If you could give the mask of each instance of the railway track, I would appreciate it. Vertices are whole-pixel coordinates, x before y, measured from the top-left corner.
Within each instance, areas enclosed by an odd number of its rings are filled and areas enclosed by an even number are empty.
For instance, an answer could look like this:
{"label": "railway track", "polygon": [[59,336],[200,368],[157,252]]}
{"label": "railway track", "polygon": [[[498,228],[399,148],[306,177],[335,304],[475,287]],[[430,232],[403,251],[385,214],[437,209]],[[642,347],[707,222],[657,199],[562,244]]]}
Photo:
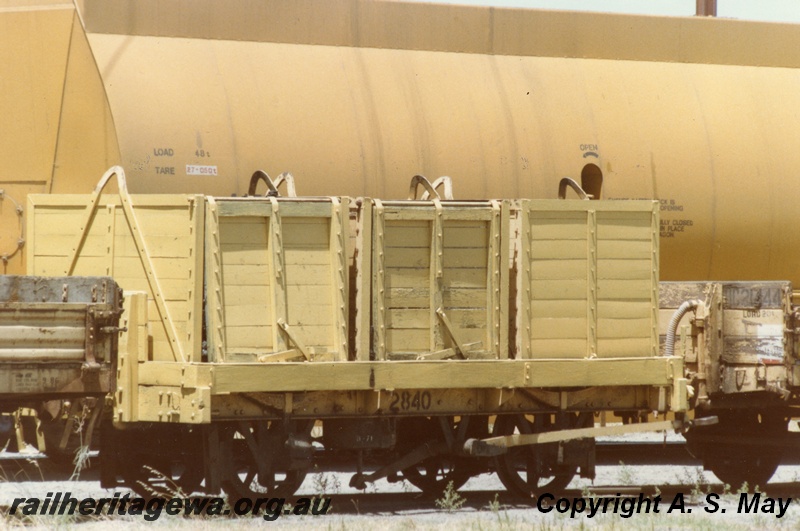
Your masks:
{"label": "railway track", "polygon": [[[600,466],[610,466],[622,463],[632,466],[651,465],[702,466],[701,461],[690,454],[683,442],[671,442],[597,443],[597,455],[596,464]],[[8,480],[25,481],[61,481],[71,479],[74,471],[71,465],[60,462],[54,462],[45,455],[40,453],[23,454],[2,452],[0,456],[0,476]],[[324,472],[352,472],[352,464],[342,462],[322,454],[315,459],[315,471]],[[91,464],[97,462],[96,453],[92,453],[88,465],[80,473],[77,480],[98,481],[98,469]],[[788,448],[783,457],[782,465],[800,465],[800,444],[795,448]]]}

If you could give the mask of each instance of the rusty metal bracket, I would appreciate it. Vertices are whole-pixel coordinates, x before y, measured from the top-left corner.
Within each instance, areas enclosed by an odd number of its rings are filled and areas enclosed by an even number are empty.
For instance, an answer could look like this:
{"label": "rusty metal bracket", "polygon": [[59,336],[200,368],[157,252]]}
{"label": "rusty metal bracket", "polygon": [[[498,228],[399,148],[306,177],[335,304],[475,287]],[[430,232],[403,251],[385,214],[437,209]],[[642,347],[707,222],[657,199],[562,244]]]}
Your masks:
{"label": "rusty metal bracket", "polygon": [[558,194],[559,199],[566,199],[566,191],[567,187],[572,188],[578,195],[580,199],[585,200],[590,200],[591,196],[585,192],[579,184],[573,179],[568,177],[565,177],[560,180]]}
{"label": "rusty metal bracket", "polygon": [[264,181],[268,189],[264,197],[280,197],[280,193],[278,189],[282,184],[286,185],[286,197],[297,197],[295,183],[293,175],[288,172],[283,172],[273,181],[267,173],[262,170],[257,170],[251,177],[248,189],[248,196],[256,196],[256,192],[258,181]]}

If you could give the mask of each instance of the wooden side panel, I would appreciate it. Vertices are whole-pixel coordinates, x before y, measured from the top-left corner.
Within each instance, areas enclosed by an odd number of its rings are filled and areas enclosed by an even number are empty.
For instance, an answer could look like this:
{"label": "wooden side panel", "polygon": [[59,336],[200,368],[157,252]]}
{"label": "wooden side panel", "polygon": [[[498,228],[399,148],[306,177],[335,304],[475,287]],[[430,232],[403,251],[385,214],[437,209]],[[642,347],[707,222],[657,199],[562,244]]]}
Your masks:
{"label": "wooden side panel", "polygon": [[286,272],[287,322],[292,328],[297,327],[299,335],[306,344],[324,348],[330,351],[338,350],[335,339],[336,314],[334,310],[333,275],[330,241],[331,218],[285,217],[282,222],[284,251]]}
{"label": "wooden side panel", "polygon": [[494,346],[492,340],[492,311],[486,311],[493,306],[490,289],[493,285],[490,257],[490,241],[491,223],[487,220],[448,220],[444,222],[443,265],[443,288],[446,298],[443,302],[445,312],[459,340],[464,343],[473,343],[475,352],[490,352]]}
{"label": "wooden side panel", "polygon": [[217,198],[209,201],[211,223],[207,231],[206,251],[215,270],[209,266],[208,288],[209,296],[209,328],[212,332],[211,348],[217,361],[236,361],[337,360],[348,359],[348,244],[350,240],[347,201],[343,207],[337,198],[313,200],[286,198],[254,199],[245,200]]}
{"label": "wooden side panel", "polygon": [[271,295],[271,251],[268,238],[269,218],[252,216],[234,217],[227,216],[219,218],[219,232],[221,255],[225,347],[227,351],[239,353],[258,353],[271,352],[273,348],[273,327],[275,320],[272,312]]}
{"label": "wooden side panel", "polygon": [[630,357],[657,355],[657,333],[658,283],[657,214],[653,202],[553,201],[523,201],[518,212],[521,227],[516,266],[520,280],[517,301],[517,356],[535,358]]}
{"label": "wooden side panel", "polygon": [[125,291],[145,291],[148,295],[148,311],[152,341],[151,358],[157,360],[199,360],[201,352],[202,249],[198,249],[199,235],[203,233],[204,214],[201,197],[184,195],[134,196],[130,198],[131,212],[127,212],[120,197],[110,195],[101,197],[96,210],[85,225],[89,197],[76,195],[29,196],[29,272],[36,275],[55,276],[68,274],[73,254],[77,253],[73,276],[112,275]]}
{"label": "wooden side panel", "polygon": [[507,204],[499,202],[464,203],[431,201],[410,201],[406,202],[376,203],[374,219],[373,251],[374,261],[373,298],[374,348],[378,359],[394,358],[407,359],[430,355],[457,356],[471,359],[507,357],[507,301],[506,273],[501,274],[508,262],[508,251],[504,246],[508,224]]}
{"label": "wooden side panel", "polygon": [[598,306],[608,304],[600,309],[613,309],[613,313],[597,312],[598,357],[634,357],[654,355],[651,342],[655,325],[652,308],[657,308],[657,301],[653,301],[653,271],[656,266],[653,251],[653,215],[651,211],[632,212],[597,211],[597,246]]}
{"label": "wooden side panel", "polygon": [[[585,358],[587,347],[587,273],[589,265],[586,212],[535,210],[531,209],[528,214],[529,275],[527,279],[529,298],[526,302],[530,304],[530,321],[525,325],[529,327],[530,344],[527,358]],[[551,312],[551,305],[558,310]]]}
{"label": "wooden side panel", "polygon": [[391,355],[401,355],[407,353],[424,353],[434,350],[431,322],[431,295],[430,276],[432,244],[432,220],[407,220],[400,219],[385,221],[384,274],[384,283],[386,291],[385,311],[386,341],[386,351]]}

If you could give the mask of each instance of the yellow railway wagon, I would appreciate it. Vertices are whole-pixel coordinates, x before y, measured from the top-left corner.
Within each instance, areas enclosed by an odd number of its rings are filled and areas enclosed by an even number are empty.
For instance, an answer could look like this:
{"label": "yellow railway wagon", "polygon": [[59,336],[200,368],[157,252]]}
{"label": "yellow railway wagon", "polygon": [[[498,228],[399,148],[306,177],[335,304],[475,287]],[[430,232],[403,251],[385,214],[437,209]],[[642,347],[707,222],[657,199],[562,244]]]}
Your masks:
{"label": "yellow railway wagon", "polygon": [[[193,426],[209,426],[195,432],[215,441],[208,448],[231,448],[249,441],[245,457],[222,465],[207,480],[237,493],[248,492],[238,473],[265,458],[256,449],[282,439],[292,449],[282,472],[296,478],[310,463],[301,449],[313,422],[321,419],[331,448],[393,448],[403,456],[370,476],[358,475],[357,485],[401,471],[425,488],[439,489],[446,476],[466,478],[480,470],[464,445],[471,439],[476,453],[491,453],[520,433],[591,427],[594,411],[686,411],[688,397],[681,356],[660,356],[654,319],[658,306],[657,202],[521,201],[460,202],[437,199],[386,202],[365,198],[216,198],[207,196],[127,194],[122,169],[112,168],[92,195],[30,195],[28,204],[31,241],[27,256],[35,274],[87,274],[96,270],[116,277],[127,295],[113,416],[135,443],[116,442],[156,466],[159,453],[134,434],[154,422],[157,430],[182,432]],[[594,473],[585,443],[567,443],[568,465],[551,462],[543,477]],[[463,463],[431,485],[423,471],[452,459]],[[507,453],[506,474],[511,485],[533,470],[516,470],[517,453]],[[103,186],[116,174],[121,193],[103,195]],[[640,272],[621,282],[614,277],[618,268]],[[489,439],[489,415],[506,419],[494,423],[494,441]],[[138,470],[122,470],[128,481],[142,473]],[[198,462],[223,458],[207,455]]]}

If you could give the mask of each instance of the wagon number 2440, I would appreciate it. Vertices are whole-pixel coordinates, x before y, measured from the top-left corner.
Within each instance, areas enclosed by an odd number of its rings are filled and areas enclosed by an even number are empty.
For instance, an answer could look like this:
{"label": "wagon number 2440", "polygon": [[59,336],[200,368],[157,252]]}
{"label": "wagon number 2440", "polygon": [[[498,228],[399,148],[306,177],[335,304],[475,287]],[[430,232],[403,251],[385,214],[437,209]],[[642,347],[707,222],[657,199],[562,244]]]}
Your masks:
{"label": "wagon number 2440", "polygon": [[428,410],[431,405],[431,395],[429,391],[418,391],[411,391],[393,392],[391,398],[389,409],[393,412],[416,410],[421,411]]}

